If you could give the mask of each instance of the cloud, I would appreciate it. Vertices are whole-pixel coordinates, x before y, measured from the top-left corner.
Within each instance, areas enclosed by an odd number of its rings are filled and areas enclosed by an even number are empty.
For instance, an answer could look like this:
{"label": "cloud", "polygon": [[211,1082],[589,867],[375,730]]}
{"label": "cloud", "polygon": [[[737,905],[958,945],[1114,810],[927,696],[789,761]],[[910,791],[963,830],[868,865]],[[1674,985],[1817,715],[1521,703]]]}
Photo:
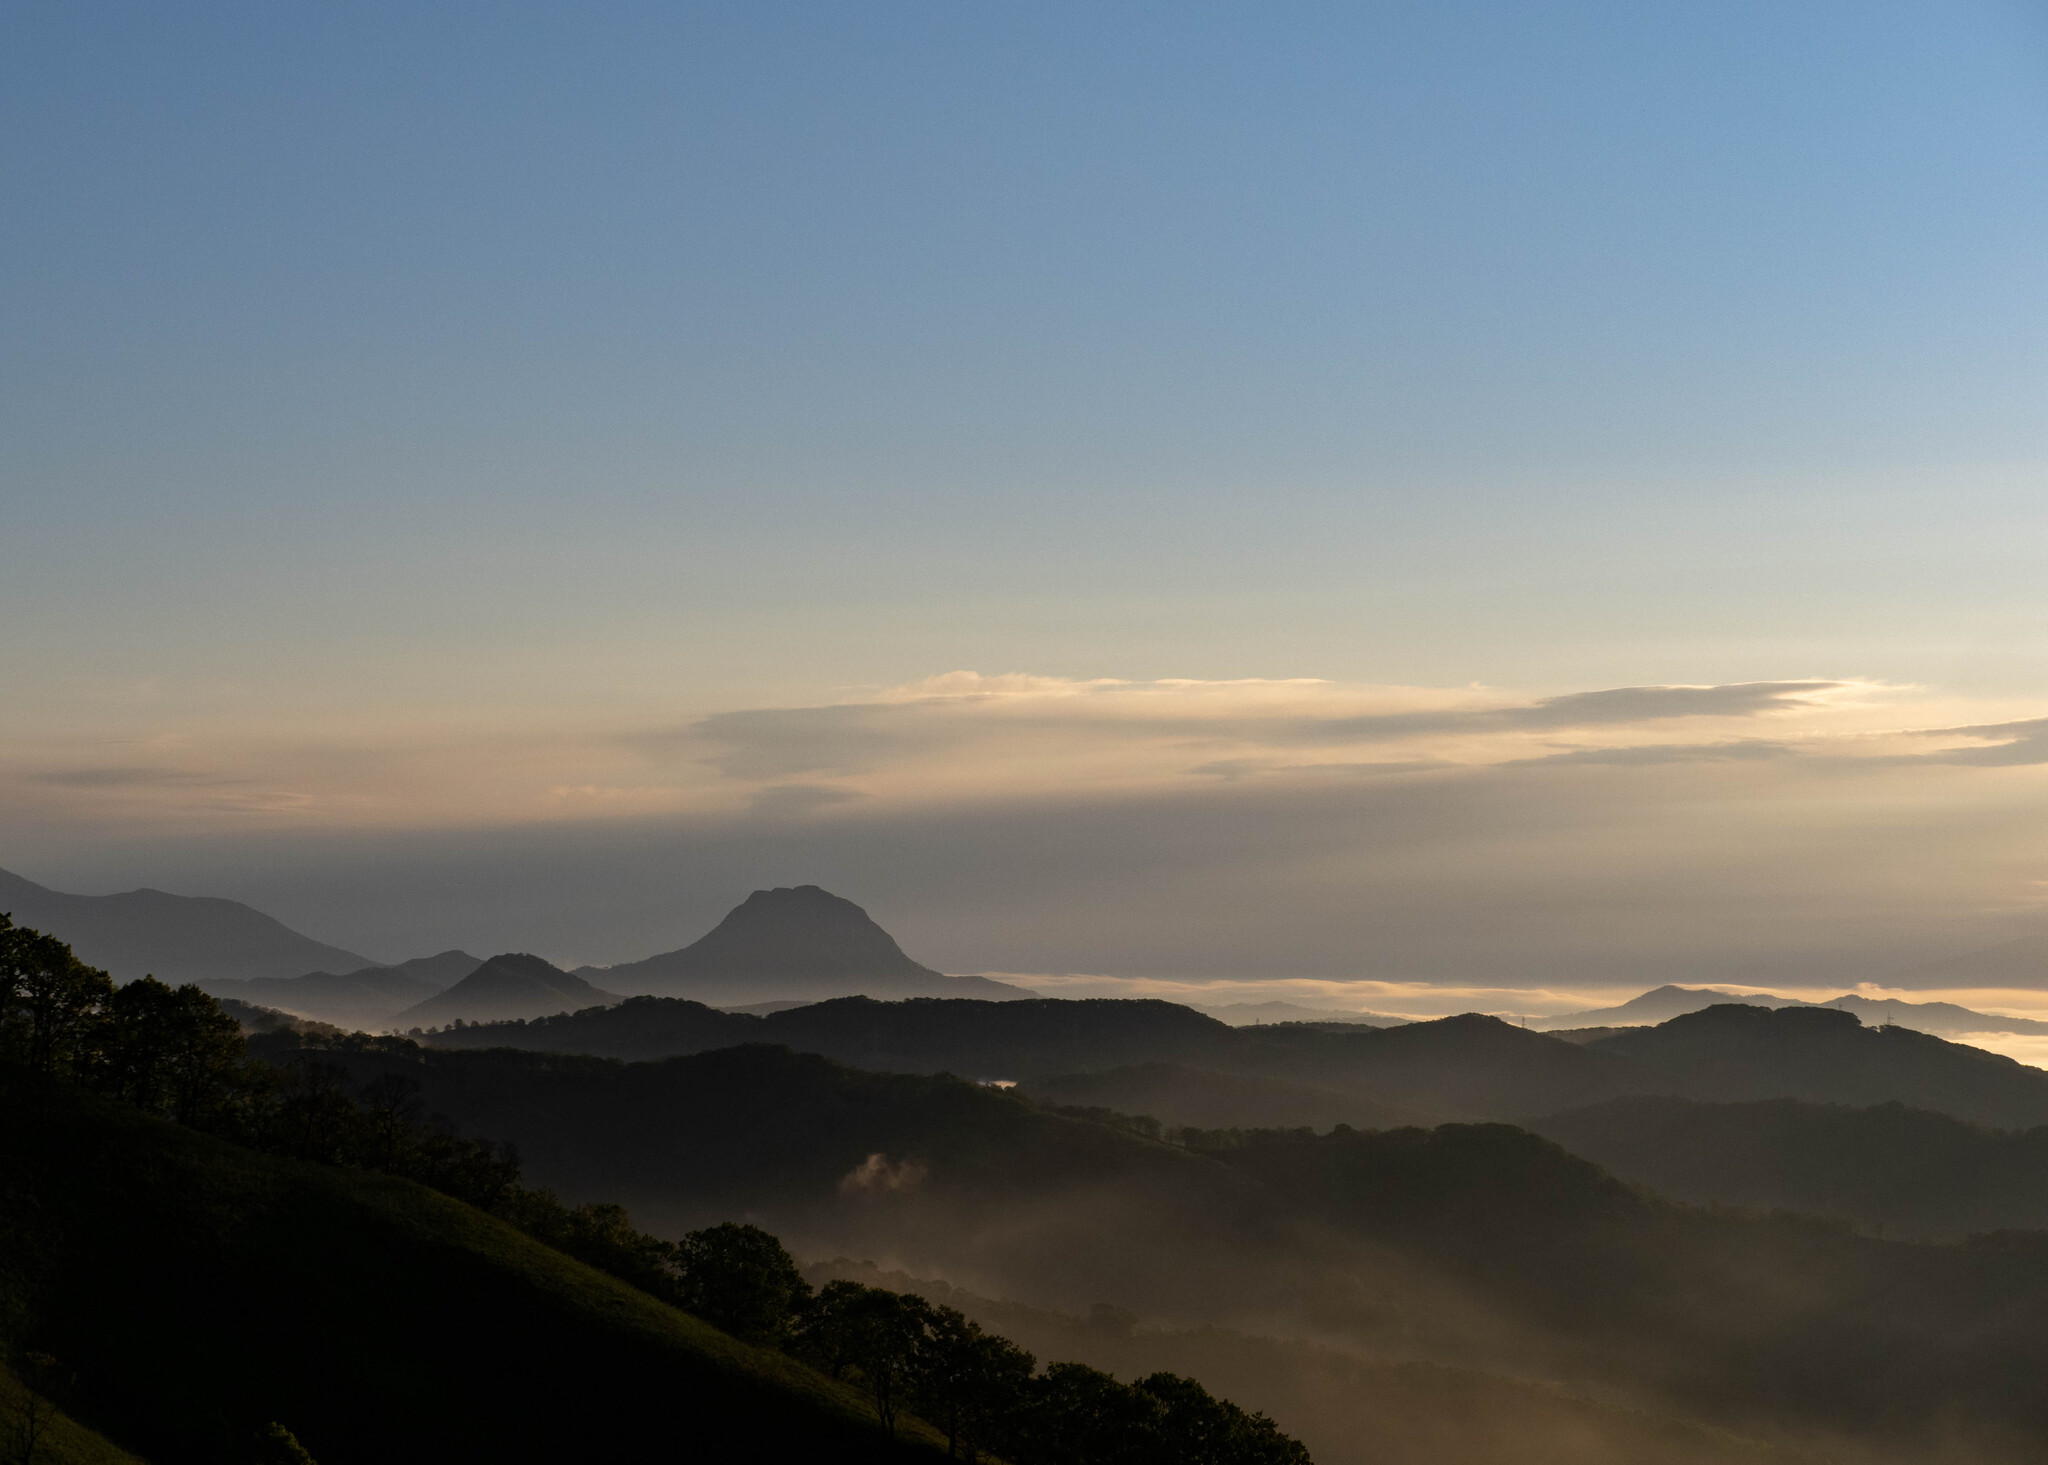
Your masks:
{"label": "cloud", "polygon": [[236,783],[238,780],[173,768],[123,766],[40,771],[29,775],[30,781],[57,787],[80,788],[124,788],[204,785],[215,786]]}
{"label": "cloud", "polygon": [[922,1163],[907,1159],[891,1163],[884,1153],[872,1153],[840,1180],[838,1188],[842,1195],[878,1195],[916,1188],[928,1177],[928,1170]]}
{"label": "cloud", "polygon": [[1986,767],[2009,767],[2048,764],[2048,718],[1974,726],[1917,731],[1913,736],[1973,739],[1978,745],[1952,748],[1918,756],[1920,761],[1939,762],[1954,765]]}
{"label": "cloud", "polygon": [[1375,740],[1461,732],[1608,727],[1696,718],[1747,718],[1772,713],[1795,712],[1815,707],[1817,694],[1844,689],[1847,683],[1827,681],[1741,683],[1716,686],[1637,686],[1562,695],[1522,704],[1460,711],[1416,712],[1329,719],[1309,725],[1303,735],[1330,740]]}
{"label": "cloud", "polygon": [[1742,740],[1707,744],[1652,744],[1628,747],[1588,748],[1546,755],[1528,761],[1560,763],[1636,764],[1664,764],[1709,761],[1752,761],[1796,756],[1799,750],[1791,744],[1764,740]]}
{"label": "cloud", "polygon": [[794,817],[835,805],[856,801],[860,795],[838,787],[803,784],[778,784],[762,788],[752,796],[751,805],[753,812],[764,817]]}
{"label": "cloud", "polygon": [[209,763],[248,783],[238,791],[147,779],[79,785],[42,776],[77,772],[60,749],[0,748],[0,865],[63,889],[139,884],[246,899],[337,943],[394,958],[455,946],[530,949],[573,962],[626,960],[686,944],[756,886],[818,883],[867,904],[920,961],[954,971],[1078,972],[1165,979],[1416,981],[1502,989],[1661,982],[1865,981],[1994,938],[2008,919],[2036,919],[2048,870],[2048,723],[2035,708],[1980,705],[1846,678],[1534,693],[1291,680],[1113,681],[957,674],[813,707],[739,709],[668,725],[412,731],[323,742],[199,739]]}

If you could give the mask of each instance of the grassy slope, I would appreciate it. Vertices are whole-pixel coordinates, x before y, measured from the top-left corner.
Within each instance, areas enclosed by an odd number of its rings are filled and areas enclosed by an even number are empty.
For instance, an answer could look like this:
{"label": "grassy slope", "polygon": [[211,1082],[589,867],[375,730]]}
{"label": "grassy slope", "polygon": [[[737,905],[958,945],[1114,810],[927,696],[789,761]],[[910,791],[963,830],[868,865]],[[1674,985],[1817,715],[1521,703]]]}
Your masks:
{"label": "grassy slope", "polygon": [[[60,1413],[47,1426],[48,1431],[37,1444],[36,1465],[144,1465],[139,1457],[119,1448],[101,1435]],[[18,1433],[28,1395],[21,1384],[6,1368],[0,1368],[0,1451],[5,1451],[10,1463],[18,1457],[20,1442]]]}
{"label": "grassy slope", "polygon": [[410,1461],[622,1460],[687,1452],[724,1460],[875,1460],[927,1457],[923,1447],[887,1446],[853,1394],[780,1355],[753,1349],[537,1243],[490,1217],[409,1182],[274,1159],[68,1092],[0,1079],[0,1317],[78,1375],[82,1414],[108,1435],[159,1462],[236,1460],[249,1430],[272,1418],[286,1423],[323,1465]]}

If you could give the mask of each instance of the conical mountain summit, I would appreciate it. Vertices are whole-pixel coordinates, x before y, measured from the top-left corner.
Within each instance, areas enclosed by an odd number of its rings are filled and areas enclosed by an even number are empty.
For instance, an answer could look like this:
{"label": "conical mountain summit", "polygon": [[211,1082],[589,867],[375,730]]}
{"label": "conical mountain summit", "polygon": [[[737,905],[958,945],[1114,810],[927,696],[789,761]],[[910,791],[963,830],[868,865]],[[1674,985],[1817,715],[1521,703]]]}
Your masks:
{"label": "conical mountain summit", "polygon": [[486,961],[453,986],[390,1018],[389,1026],[400,1029],[443,1026],[459,1018],[469,1021],[498,1021],[528,1019],[614,1003],[618,997],[529,953],[504,953]]}
{"label": "conical mountain summit", "polygon": [[977,976],[951,977],[919,964],[859,905],[812,884],[755,891],[711,931],[688,947],[608,968],[581,968],[578,974],[611,990],[679,997],[723,1005],[794,999],[818,1000],[855,994],[887,999],[915,996],[973,997],[1001,1000],[1035,995],[1019,988]]}

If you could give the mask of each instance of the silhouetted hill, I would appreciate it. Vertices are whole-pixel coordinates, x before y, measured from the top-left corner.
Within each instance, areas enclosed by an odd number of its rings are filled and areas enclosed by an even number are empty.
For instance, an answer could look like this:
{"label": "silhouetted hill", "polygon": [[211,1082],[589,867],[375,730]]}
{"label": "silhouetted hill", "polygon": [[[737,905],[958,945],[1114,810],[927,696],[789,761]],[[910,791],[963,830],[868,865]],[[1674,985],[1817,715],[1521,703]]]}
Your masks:
{"label": "silhouetted hill", "polygon": [[607,1010],[516,1024],[473,1027],[432,1035],[435,1046],[469,1048],[503,1046],[640,1060],[680,1055],[749,1042],[778,1043],[866,1068],[917,1073],[948,1071],[979,1079],[1020,1079],[1149,1059],[1191,1060],[1233,1051],[1238,1039],[1228,1026],[1184,1007],[1158,1001],[1025,999],[1003,1002],[917,998],[885,1002],[865,997],[841,998],[765,1014],[726,1012],[679,999],[640,997]]}
{"label": "silhouetted hill", "polygon": [[488,959],[454,985],[388,1018],[386,1025],[393,1028],[430,1027],[462,1020],[472,1022],[496,1022],[556,1014],[620,1001],[617,995],[597,989],[582,978],[562,970],[534,955],[508,952]]}
{"label": "silhouetted hill", "polygon": [[1898,999],[1875,999],[1851,993],[1818,1005],[1854,1013],[1866,1026],[1897,1025],[1946,1038],[1981,1033],[2048,1034],[2048,1022],[1980,1012],[1955,1004],[1940,1002],[1911,1003]]}
{"label": "silhouetted hill", "polygon": [[351,1028],[379,1028],[393,1015],[424,1001],[463,979],[482,965],[482,960],[455,949],[430,957],[418,958],[390,967],[371,967],[343,974],[316,972],[293,978],[264,978],[247,981],[208,980],[198,984],[212,996],[274,1008]]}
{"label": "silhouetted hill", "polygon": [[1765,994],[1738,994],[1710,988],[1690,988],[1666,985],[1619,1005],[1558,1015],[1536,1021],[1544,1031],[1577,1030],[1598,1026],[1652,1025],[1713,1006],[1731,1004],[1762,1007],[1820,1006],[1852,1012],[1869,1025],[1894,1024],[1944,1037],[1993,1032],[2031,1034],[2048,1033],[2048,1022],[2000,1016],[1942,1002],[1913,1003],[1897,999],[1875,999],[1852,993],[1814,1004]]}
{"label": "silhouetted hill", "polygon": [[1191,1003],[1187,1005],[1234,1026],[1295,1022],[1307,1022],[1374,1027],[1396,1026],[1409,1020],[1375,1013],[1318,1008],[1281,1000],[1242,1002],[1218,1005]]}
{"label": "silhouetted hill", "polygon": [[[1624,1093],[1657,1090],[1659,1078],[1624,1056],[1596,1051],[1476,1013],[1378,1030],[1325,1030],[1291,1025],[1238,1031],[1246,1045],[1243,1057],[1229,1066],[1418,1109],[1453,1119],[1486,1119],[1566,1107]],[[1538,1095],[1558,1096],[1555,1104],[1537,1100]]]}
{"label": "silhouetted hill", "polygon": [[1946,1239],[2005,1229],[2048,1229],[2048,1127],[2015,1132],[1985,1127],[1939,1113],[1892,1104],[1861,1108],[1786,1099],[1720,1104],[1665,1097],[1625,1098],[1532,1121],[1529,1127],[1630,1181],[1688,1201],[1775,1208],[1842,1217],[1889,1234]]}
{"label": "silhouetted hill", "polygon": [[25,1327],[79,1379],[80,1417],[128,1447],[163,1464],[246,1460],[251,1429],[279,1419],[322,1465],[402,1465],[675,1458],[763,1462],[928,1459],[928,1450],[886,1444],[857,1397],[783,1355],[750,1348],[536,1242],[489,1216],[408,1181],[275,1159],[5,1071],[0,1087],[0,1319],[14,1337]]}
{"label": "silhouetted hill", "polygon": [[1150,1116],[1169,1126],[1210,1129],[1308,1127],[1321,1130],[1344,1124],[1363,1129],[1435,1124],[1436,1118],[1420,1110],[1258,1075],[1236,1074],[1172,1063],[1144,1063],[1104,1071],[1058,1075],[1028,1084],[1029,1097],[1051,1104],[1108,1109],[1131,1115]]}
{"label": "silhouetted hill", "polygon": [[606,968],[582,968],[579,974],[622,992],[682,997],[708,1003],[729,1005],[788,999],[822,999],[854,995],[888,998],[919,996],[969,997],[994,1000],[1031,995],[1022,989],[976,976],[950,977],[916,963],[859,905],[812,885],[755,891],[707,934],[686,948]]}
{"label": "silhouetted hill", "polygon": [[1657,1027],[1625,1031],[1587,1045],[1581,1051],[1620,1056],[1655,1071],[1663,1082],[1635,1090],[1722,1101],[1784,1097],[1861,1106],[1897,1102],[1991,1125],[2020,1128],[2048,1123],[2048,1073],[1986,1051],[1901,1027],[1865,1028],[1852,1013],[1826,1008],[1722,1005],[1677,1018]]}
{"label": "silhouetted hill", "polygon": [[1530,1019],[1543,1031],[1601,1026],[1653,1025],[1712,1006],[1733,1003],[1773,1008],[1793,1004],[1793,1000],[1766,994],[1741,994],[1713,988],[1690,988],[1667,983],[1618,1005]]}
{"label": "silhouetted hill", "polygon": [[80,960],[108,971],[121,983],[150,973],[169,983],[293,976],[317,969],[353,970],[373,965],[365,958],[306,937],[248,906],[226,899],[178,896],[146,888],[107,896],[72,895],[49,890],[11,873],[0,870],[0,910],[11,914],[17,924],[46,932],[70,944]]}

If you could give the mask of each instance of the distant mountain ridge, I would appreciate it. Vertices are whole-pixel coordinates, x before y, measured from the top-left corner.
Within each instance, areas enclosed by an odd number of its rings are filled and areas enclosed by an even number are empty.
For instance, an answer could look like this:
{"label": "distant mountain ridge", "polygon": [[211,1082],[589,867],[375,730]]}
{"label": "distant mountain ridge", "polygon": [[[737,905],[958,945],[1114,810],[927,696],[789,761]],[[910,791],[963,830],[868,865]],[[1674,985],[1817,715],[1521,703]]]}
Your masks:
{"label": "distant mountain ridge", "polygon": [[1664,985],[1619,1005],[1550,1016],[1534,1020],[1533,1025],[1543,1031],[1652,1025],[1718,1005],[1735,1004],[1764,1008],[1811,1007],[1849,1011],[1868,1024],[1899,1026],[1950,1038],[1976,1033],[2048,1034],[2048,1022],[1980,1012],[1947,1002],[1918,1003],[1888,998],[1869,998],[1855,992],[1817,1003],[1762,993],[1741,994],[1720,989]]}
{"label": "distant mountain ridge", "polygon": [[416,959],[388,967],[372,967],[342,974],[314,972],[295,978],[261,978],[249,981],[207,979],[198,984],[212,996],[280,1010],[346,1027],[379,1029],[387,1019],[453,986],[481,966],[484,960],[456,949]]}
{"label": "distant mountain ridge", "polygon": [[81,961],[108,971],[121,983],[150,973],[168,983],[288,978],[316,970],[352,971],[378,966],[367,958],[307,937],[245,904],[220,898],[179,896],[148,888],[103,896],[74,895],[51,890],[0,869],[0,911],[9,912],[18,924],[44,931],[68,943]]}
{"label": "distant mountain ridge", "polygon": [[488,959],[456,984],[387,1019],[392,1028],[430,1028],[461,1020],[472,1022],[497,1022],[547,1016],[611,1004],[622,1000],[615,994],[598,989],[581,977],[559,969],[538,956],[525,953],[506,953]]}
{"label": "distant mountain ridge", "polygon": [[857,995],[884,998],[947,996],[1002,1000],[1034,995],[1023,989],[977,976],[951,977],[916,963],[861,906],[814,885],[755,890],[710,932],[685,948],[606,968],[580,967],[576,975],[631,994],[682,997],[719,1006],[794,999],[820,1000]]}

